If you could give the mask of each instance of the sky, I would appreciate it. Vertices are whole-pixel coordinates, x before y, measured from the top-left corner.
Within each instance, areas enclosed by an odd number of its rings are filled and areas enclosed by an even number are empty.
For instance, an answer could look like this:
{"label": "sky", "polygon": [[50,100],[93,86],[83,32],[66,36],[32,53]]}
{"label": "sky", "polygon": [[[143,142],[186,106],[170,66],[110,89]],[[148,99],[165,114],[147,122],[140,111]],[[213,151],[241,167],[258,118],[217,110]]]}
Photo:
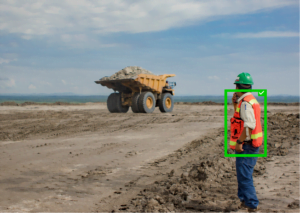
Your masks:
{"label": "sky", "polygon": [[156,74],[177,74],[168,80],[178,82],[175,91],[176,95],[222,95],[225,89],[234,89],[233,83],[239,73],[247,72],[252,75],[254,82],[253,89],[268,89],[268,95],[299,95],[299,0],[163,0],[99,0],[0,0],[0,94],[69,93],[84,95],[107,95],[113,91],[94,83],[94,81],[114,73],[128,66],[140,66]]}

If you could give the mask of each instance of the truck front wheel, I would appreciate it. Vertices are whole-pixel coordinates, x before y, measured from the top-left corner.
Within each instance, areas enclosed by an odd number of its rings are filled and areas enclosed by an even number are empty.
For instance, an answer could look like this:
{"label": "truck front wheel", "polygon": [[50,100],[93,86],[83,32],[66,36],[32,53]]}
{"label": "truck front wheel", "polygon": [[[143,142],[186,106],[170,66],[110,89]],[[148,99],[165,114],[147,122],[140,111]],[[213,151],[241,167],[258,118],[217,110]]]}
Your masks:
{"label": "truck front wheel", "polygon": [[172,112],[173,110],[174,104],[173,95],[169,93],[163,93],[159,102],[159,108],[161,112]]}
{"label": "truck front wheel", "polygon": [[147,113],[151,113],[155,110],[156,102],[155,98],[152,92],[142,92],[139,98],[138,103],[139,108],[140,112]]}

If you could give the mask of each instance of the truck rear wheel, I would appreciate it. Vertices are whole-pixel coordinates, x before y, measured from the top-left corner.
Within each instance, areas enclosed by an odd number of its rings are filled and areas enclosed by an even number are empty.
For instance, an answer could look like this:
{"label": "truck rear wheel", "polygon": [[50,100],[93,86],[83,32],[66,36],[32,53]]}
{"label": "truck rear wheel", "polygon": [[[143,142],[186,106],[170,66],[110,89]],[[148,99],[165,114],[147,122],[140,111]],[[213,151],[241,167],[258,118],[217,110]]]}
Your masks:
{"label": "truck rear wheel", "polygon": [[112,113],[124,113],[128,112],[129,106],[122,106],[121,94],[119,93],[113,93],[108,97],[107,104],[108,110]]}
{"label": "truck rear wheel", "polygon": [[161,98],[159,102],[159,108],[161,112],[172,112],[174,106],[173,95],[169,93],[163,93]]}
{"label": "truck rear wheel", "polygon": [[138,104],[139,96],[140,98],[140,93],[135,93],[132,98],[132,104],[131,108],[134,113],[138,113],[140,112]]}
{"label": "truck rear wheel", "polygon": [[123,106],[122,103],[121,95],[120,93],[116,93],[115,103],[117,108],[117,112],[122,113],[127,113],[129,109],[129,106]]}
{"label": "truck rear wheel", "polygon": [[107,107],[110,113],[114,113],[117,112],[117,108],[115,104],[115,97],[116,93],[111,93],[108,98],[107,101]]}
{"label": "truck rear wheel", "polygon": [[147,113],[151,113],[155,110],[156,102],[155,98],[152,92],[142,92],[140,96],[138,101],[138,105],[140,112]]}

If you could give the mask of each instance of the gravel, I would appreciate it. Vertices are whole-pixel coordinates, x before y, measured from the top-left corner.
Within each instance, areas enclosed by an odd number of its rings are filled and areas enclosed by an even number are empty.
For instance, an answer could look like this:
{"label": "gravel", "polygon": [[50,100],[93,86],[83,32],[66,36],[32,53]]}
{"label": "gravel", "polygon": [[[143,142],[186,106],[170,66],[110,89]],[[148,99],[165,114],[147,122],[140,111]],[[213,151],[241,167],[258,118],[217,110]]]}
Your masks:
{"label": "gravel", "polygon": [[135,78],[137,75],[142,74],[153,74],[153,73],[149,71],[138,66],[129,66],[127,67],[126,67],[112,75],[113,76],[107,77],[107,76],[100,79],[102,81],[112,80],[127,79]]}

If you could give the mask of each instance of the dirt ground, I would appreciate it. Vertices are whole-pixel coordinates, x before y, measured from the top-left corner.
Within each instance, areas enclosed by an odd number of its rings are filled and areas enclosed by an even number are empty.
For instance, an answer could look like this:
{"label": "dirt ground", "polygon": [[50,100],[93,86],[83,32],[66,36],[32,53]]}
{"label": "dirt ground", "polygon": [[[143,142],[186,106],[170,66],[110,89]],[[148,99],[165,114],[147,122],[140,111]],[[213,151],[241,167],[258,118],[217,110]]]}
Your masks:
{"label": "dirt ground", "polygon": [[[157,108],[153,114],[135,114],[131,112],[124,114],[110,114],[103,103],[89,103],[80,105],[44,105],[0,106],[0,211],[52,211],[66,212],[117,211],[139,211],[154,212],[177,211],[183,212],[198,211],[246,211],[237,208],[238,204],[234,158],[224,158],[224,110],[222,105],[175,105],[173,113],[160,113]],[[254,180],[262,212],[297,212],[299,208],[299,106],[272,105],[268,107],[268,158],[260,158],[255,168]],[[233,114],[233,109],[229,106],[228,111],[229,115]]]}

